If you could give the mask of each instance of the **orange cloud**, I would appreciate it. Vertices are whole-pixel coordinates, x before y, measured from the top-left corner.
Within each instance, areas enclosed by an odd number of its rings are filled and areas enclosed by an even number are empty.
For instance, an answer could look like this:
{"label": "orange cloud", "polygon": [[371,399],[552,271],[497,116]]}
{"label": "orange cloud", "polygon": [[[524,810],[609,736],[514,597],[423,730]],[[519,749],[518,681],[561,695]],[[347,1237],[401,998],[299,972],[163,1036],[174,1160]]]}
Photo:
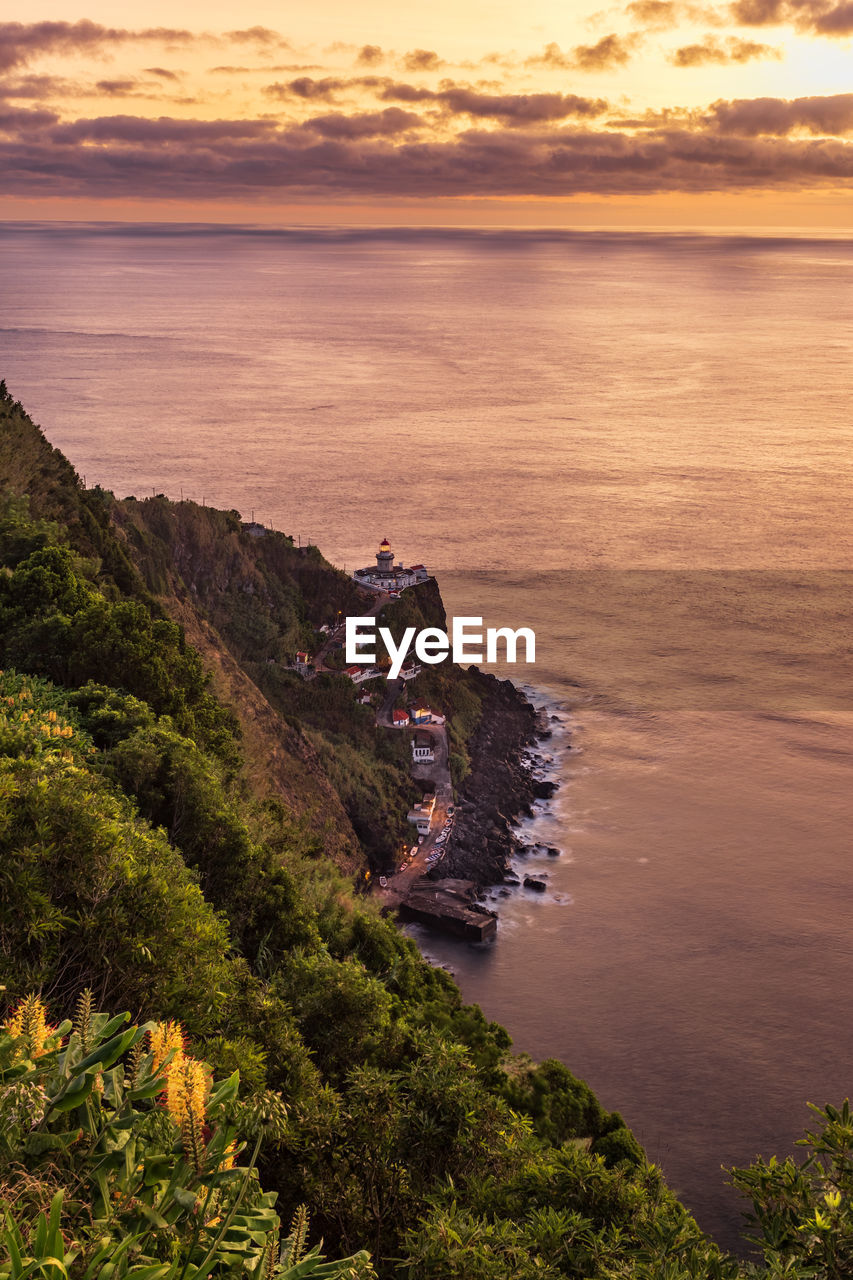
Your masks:
{"label": "orange cloud", "polygon": [[743,63],[756,59],[767,58],[782,59],[783,51],[776,47],[753,41],[728,36],[725,42],[708,34],[702,42],[684,46],[674,51],[668,60],[676,67],[689,67],[712,64]]}

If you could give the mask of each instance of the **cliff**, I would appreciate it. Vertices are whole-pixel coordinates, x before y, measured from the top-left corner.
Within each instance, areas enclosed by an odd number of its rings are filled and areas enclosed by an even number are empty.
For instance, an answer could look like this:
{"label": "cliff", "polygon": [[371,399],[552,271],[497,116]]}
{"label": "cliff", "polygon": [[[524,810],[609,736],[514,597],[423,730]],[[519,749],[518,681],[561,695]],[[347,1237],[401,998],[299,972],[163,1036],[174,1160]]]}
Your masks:
{"label": "cliff", "polygon": [[481,674],[484,691],[482,714],[469,743],[470,771],[459,787],[453,839],[448,853],[436,870],[436,875],[473,880],[482,885],[501,881],[509,869],[509,861],[522,847],[515,830],[515,821],[519,815],[528,814],[537,795],[537,783],[532,771],[523,761],[523,753],[536,739],[536,713],[530,702],[512,683]]}

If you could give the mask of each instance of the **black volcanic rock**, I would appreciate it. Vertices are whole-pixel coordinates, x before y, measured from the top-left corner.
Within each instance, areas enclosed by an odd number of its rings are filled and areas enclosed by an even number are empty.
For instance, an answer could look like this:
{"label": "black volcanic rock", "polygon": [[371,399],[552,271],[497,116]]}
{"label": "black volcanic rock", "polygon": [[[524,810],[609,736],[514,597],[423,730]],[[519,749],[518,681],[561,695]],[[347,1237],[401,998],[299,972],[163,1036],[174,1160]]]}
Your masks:
{"label": "black volcanic rock", "polygon": [[473,880],[482,885],[505,881],[511,871],[511,860],[527,849],[513,829],[519,815],[531,815],[534,800],[539,798],[536,788],[546,787],[550,796],[555,786],[537,779],[526,755],[541,729],[534,706],[510,681],[501,681],[491,675],[481,674],[486,693],[480,723],[468,745],[472,766],[471,772],[460,788],[452,847],[441,864],[440,875]]}

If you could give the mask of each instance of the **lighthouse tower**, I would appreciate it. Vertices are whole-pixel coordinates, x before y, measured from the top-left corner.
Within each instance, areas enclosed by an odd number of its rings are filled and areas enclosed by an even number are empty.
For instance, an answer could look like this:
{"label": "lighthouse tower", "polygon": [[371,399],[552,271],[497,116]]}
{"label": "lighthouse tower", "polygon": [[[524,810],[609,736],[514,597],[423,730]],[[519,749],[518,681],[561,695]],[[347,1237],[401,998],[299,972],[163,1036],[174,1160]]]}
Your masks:
{"label": "lighthouse tower", "polygon": [[377,572],[380,577],[393,577],[394,569],[393,561],[394,559],[390,544],[387,539],[383,539],[376,557],[377,563]]}

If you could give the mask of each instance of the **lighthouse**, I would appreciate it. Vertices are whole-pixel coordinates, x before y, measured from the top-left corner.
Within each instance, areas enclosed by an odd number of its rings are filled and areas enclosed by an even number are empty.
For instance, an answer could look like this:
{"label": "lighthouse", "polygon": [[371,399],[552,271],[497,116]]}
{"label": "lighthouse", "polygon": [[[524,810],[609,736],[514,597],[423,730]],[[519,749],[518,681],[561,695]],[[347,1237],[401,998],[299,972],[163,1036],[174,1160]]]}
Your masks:
{"label": "lighthouse", "polygon": [[393,554],[390,544],[387,539],[384,538],[376,555],[377,565],[377,572],[380,577],[392,577],[394,573]]}
{"label": "lighthouse", "polygon": [[376,565],[354,570],[353,575],[354,580],[363,586],[375,591],[396,593],[417,583],[428,580],[429,575],[423,564],[407,569],[401,560],[394,564],[394,553],[386,537],[380,544],[376,557]]}

